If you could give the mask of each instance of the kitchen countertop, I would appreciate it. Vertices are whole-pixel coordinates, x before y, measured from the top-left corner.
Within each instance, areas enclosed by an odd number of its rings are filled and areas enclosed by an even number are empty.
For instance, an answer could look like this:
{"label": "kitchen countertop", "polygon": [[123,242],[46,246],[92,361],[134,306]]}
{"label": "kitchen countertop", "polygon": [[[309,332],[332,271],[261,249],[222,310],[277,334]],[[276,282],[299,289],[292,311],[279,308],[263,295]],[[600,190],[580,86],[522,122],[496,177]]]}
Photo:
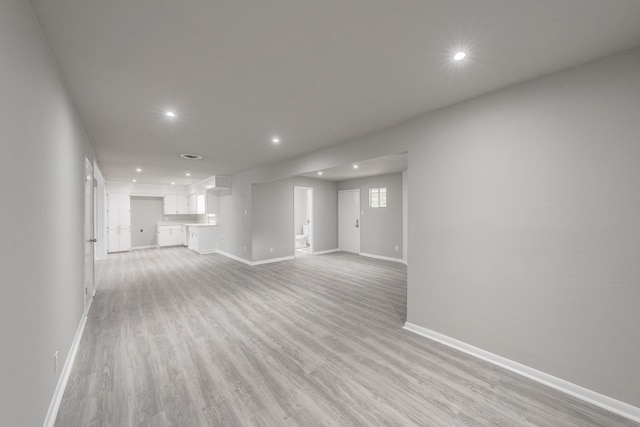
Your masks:
{"label": "kitchen countertop", "polygon": [[217,226],[217,224],[197,223],[190,223],[174,222],[162,221],[158,221],[156,226],[181,226],[202,227],[213,227]]}

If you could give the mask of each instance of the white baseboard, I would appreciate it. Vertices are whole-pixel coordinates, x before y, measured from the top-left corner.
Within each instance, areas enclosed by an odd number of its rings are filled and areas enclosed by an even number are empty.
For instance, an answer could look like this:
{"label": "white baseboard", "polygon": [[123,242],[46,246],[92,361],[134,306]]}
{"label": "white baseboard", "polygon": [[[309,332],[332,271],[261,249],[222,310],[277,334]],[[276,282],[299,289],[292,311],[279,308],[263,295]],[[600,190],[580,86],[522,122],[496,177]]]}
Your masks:
{"label": "white baseboard", "polygon": [[53,427],[55,422],[62,398],[72,370],[87,320],[87,315],[82,315],[81,320],[78,327],[70,349],[56,386],[53,397],[50,403],[46,417],[43,424],[43,427]]}
{"label": "white baseboard", "polygon": [[131,251],[149,249],[155,249],[160,247],[157,245],[146,245],[148,246],[143,246],[131,247]]}
{"label": "white baseboard", "polygon": [[508,370],[594,405],[634,421],[640,423],[640,408],[634,406],[588,389],[503,357],[434,331],[411,323],[406,322],[403,329],[417,334],[473,356]]}
{"label": "white baseboard", "polygon": [[397,262],[404,263],[405,263],[403,259],[396,258],[378,255],[366,253],[361,253],[357,254],[361,256],[367,257],[384,260]]}
{"label": "white baseboard", "polygon": [[313,255],[319,255],[331,253],[336,252],[340,251],[339,250],[338,248],[336,248],[332,249],[319,251],[315,251],[314,250]]}
{"label": "white baseboard", "polygon": [[295,256],[286,256],[284,257],[274,258],[256,261],[252,262],[253,267],[254,266],[271,263],[289,260],[295,259]]}
{"label": "white baseboard", "polygon": [[249,265],[253,265],[253,262],[245,259],[226,252],[219,250],[217,252],[222,255],[232,259],[243,263]]}
{"label": "white baseboard", "polygon": [[199,254],[207,254],[216,253],[219,251],[216,249],[212,249],[214,250],[208,250],[197,252]]}

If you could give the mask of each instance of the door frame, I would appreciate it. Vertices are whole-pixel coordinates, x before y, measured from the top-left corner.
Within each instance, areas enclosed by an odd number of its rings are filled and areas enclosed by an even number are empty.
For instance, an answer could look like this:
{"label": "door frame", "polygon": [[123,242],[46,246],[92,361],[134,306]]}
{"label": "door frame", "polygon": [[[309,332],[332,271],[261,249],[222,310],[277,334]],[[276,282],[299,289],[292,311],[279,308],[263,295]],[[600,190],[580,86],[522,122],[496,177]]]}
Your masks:
{"label": "door frame", "polygon": [[312,255],[314,251],[314,231],[313,206],[313,187],[297,186],[293,186],[293,219],[292,223],[293,235],[293,253],[296,257],[296,237],[295,222],[296,214],[295,210],[296,202],[296,189],[305,190],[307,191],[307,204],[309,231],[309,237],[308,255]]}
{"label": "door frame", "polygon": [[94,184],[95,178],[93,174],[93,164],[85,156],[84,191],[84,205],[83,234],[84,240],[83,254],[84,258],[83,265],[83,285],[84,315],[88,313],[91,303],[95,287],[95,279],[94,222],[94,193]]}
{"label": "door frame", "polygon": [[[340,222],[341,214],[340,195],[349,192],[353,192],[357,193],[357,199],[358,203],[357,210],[357,216],[358,240],[357,244],[358,248],[357,252],[353,252],[359,254],[361,249],[361,198],[360,189],[346,189],[344,190],[339,190],[338,193],[338,247],[340,251],[344,251],[343,246],[341,243],[341,220]],[[349,250],[345,252],[350,252]]]}

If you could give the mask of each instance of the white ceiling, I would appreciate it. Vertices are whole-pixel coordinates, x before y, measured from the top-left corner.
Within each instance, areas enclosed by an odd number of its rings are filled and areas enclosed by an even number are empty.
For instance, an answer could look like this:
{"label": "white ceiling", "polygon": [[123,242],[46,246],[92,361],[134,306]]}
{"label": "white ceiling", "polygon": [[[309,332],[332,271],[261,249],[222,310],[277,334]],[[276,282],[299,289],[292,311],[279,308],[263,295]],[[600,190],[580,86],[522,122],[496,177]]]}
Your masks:
{"label": "white ceiling", "polygon": [[[405,171],[408,165],[408,157],[405,152],[404,154],[393,155],[360,161],[356,163],[349,163],[338,167],[322,170],[322,175],[318,175],[319,171],[315,171],[302,175],[306,177],[320,179],[335,181],[340,181],[357,178],[380,175]],[[359,167],[354,168],[355,164]]]}
{"label": "white ceiling", "polygon": [[[32,4],[97,153],[102,172],[109,181],[137,178],[139,182],[188,184],[214,174],[231,174],[301,154],[370,133],[443,106],[640,45],[640,0],[625,0],[223,0],[32,0]],[[451,55],[460,48],[470,52],[464,63],[452,64]],[[189,161],[178,157],[187,151],[203,155],[203,160]],[[173,108],[179,116],[174,121],[163,116],[164,109]],[[271,136],[280,135],[282,144],[271,146]]]}

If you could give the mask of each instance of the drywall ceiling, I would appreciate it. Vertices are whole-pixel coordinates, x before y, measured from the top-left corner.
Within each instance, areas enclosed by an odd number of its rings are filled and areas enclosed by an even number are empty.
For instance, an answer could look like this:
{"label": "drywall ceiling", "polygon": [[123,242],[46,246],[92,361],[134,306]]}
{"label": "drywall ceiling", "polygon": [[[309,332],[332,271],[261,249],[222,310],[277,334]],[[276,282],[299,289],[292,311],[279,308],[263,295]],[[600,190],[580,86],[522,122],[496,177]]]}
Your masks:
{"label": "drywall ceiling", "polygon": [[[407,170],[408,162],[408,157],[406,153],[359,161],[355,163],[349,163],[341,166],[320,171],[315,171],[302,175],[306,177],[320,179],[335,181],[340,181],[352,179],[400,172]],[[322,171],[322,176],[317,173]]]}
{"label": "drywall ceiling", "polygon": [[[440,107],[640,45],[640,0],[333,0],[313,1],[299,0],[134,0],[32,0],[33,7],[97,153],[104,176],[109,180],[137,180],[143,183],[188,184],[214,174],[231,174],[312,151],[379,130]],[[456,64],[450,59],[457,50],[467,50],[468,58]],[[191,161],[178,158],[182,152],[202,154],[203,160]],[[169,108],[178,115],[172,120],[163,114]],[[282,139],[278,147],[269,142],[276,135]]]}

